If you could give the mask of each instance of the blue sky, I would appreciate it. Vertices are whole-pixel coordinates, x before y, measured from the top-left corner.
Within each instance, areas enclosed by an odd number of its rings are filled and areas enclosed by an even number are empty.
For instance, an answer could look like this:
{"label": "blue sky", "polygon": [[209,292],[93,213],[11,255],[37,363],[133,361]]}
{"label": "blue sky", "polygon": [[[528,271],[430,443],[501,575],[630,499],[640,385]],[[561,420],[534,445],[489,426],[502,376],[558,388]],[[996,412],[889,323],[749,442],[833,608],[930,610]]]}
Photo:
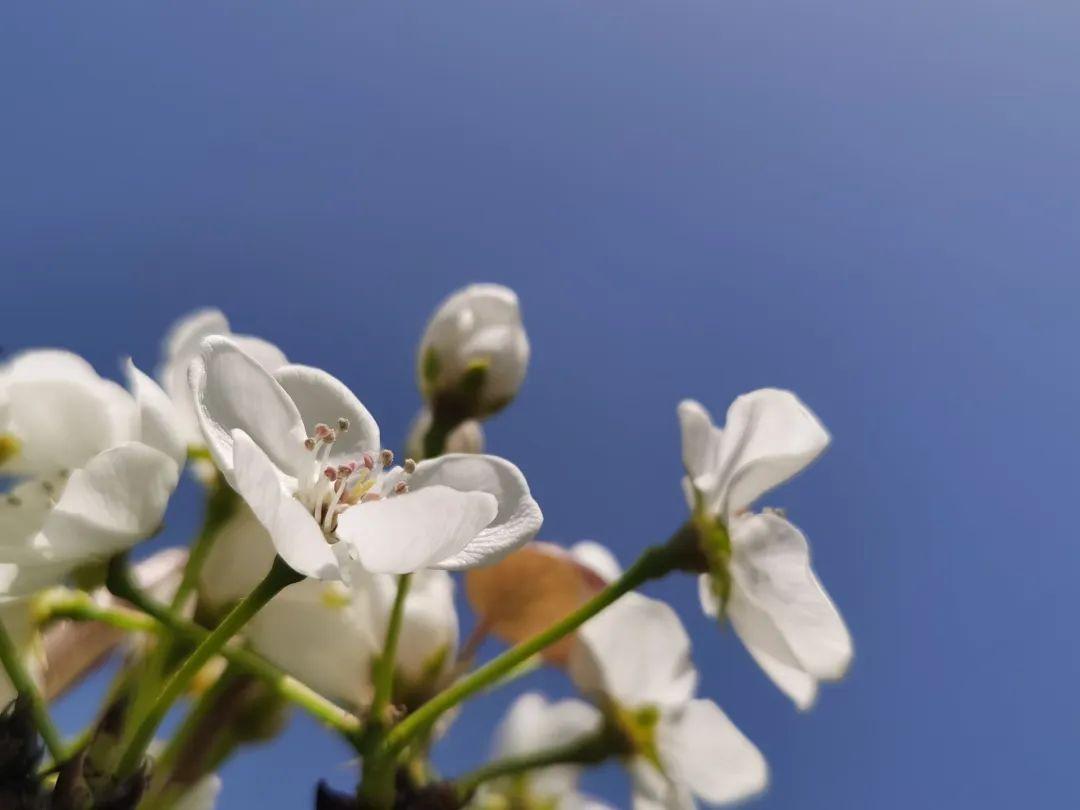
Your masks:
{"label": "blue sky", "polygon": [[[683,521],[675,404],[692,395],[721,413],[736,394],[768,384],[795,389],[834,433],[834,446],[809,472],[772,496],[810,536],[818,572],[851,625],[858,656],[850,676],[802,716],[761,676],[736,639],[700,618],[688,578],[650,588],[678,608],[693,635],[704,693],[718,700],[768,757],[774,779],[759,808],[1061,807],[1076,799],[1080,658],[1074,632],[1076,448],[1080,182],[1080,9],[1068,2],[682,2],[210,3],[180,3],[8,4],[0,28],[0,345],[67,345],[114,375],[124,354],[151,368],[162,332],[178,314],[209,303],[225,309],[238,329],[277,341],[293,359],[329,368],[357,391],[391,437],[402,436],[416,406],[412,354],[426,315],[445,293],[474,279],[507,283],[520,292],[535,358],[518,403],[489,424],[489,448],[520,463],[545,511],[545,539],[606,541],[625,563]],[[225,770],[224,808],[304,808],[318,777],[348,785],[347,751],[299,718],[278,742],[239,758]],[[437,759],[449,775],[475,764],[508,697],[496,694],[468,707]],[[194,530],[196,494],[189,483],[171,512],[165,542],[180,542]],[[606,768],[588,786],[626,807],[625,780]],[[88,689],[63,704],[61,720],[73,730],[95,705]],[[569,689],[559,673],[541,673],[529,684],[556,695]]]}

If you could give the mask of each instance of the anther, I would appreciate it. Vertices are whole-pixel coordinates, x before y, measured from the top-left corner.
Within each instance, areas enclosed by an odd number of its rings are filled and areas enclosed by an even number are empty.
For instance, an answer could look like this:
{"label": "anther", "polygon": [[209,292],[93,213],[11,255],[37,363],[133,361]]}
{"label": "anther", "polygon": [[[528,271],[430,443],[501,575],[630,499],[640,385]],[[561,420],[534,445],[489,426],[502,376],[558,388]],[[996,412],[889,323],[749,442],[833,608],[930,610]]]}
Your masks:
{"label": "anther", "polygon": [[313,451],[315,449],[316,443],[315,439],[309,437],[309,438],[305,439],[304,443],[304,447],[309,451]]}
{"label": "anther", "polygon": [[399,481],[395,486],[393,490],[395,494],[403,494],[407,492],[409,488],[407,483],[403,481]]}
{"label": "anther", "polygon": [[350,420],[344,417],[340,417],[337,422],[338,430],[342,432],[348,431],[350,427]]}
{"label": "anther", "polygon": [[10,506],[17,507],[21,506],[22,502],[18,496],[14,495],[8,495],[6,499],[7,502]]}
{"label": "anther", "polygon": [[326,439],[330,434],[332,432],[330,427],[324,423],[318,423],[315,427],[313,435],[314,439],[319,440]]}
{"label": "anther", "polygon": [[338,474],[338,470],[332,467],[327,466],[324,470],[324,475],[328,480],[332,482],[336,481]]}
{"label": "anther", "polygon": [[362,457],[362,462],[364,467],[369,471],[374,469],[375,463],[374,458],[371,453],[365,452]]}
{"label": "anther", "polygon": [[380,453],[380,459],[381,463],[384,468],[391,466],[393,462],[394,456],[392,451],[388,449],[383,449]]}
{"label": "anther", "polygon": [[378,493],[373,492],[365,493],[361,499],[362,503],[378,501],[382,499],[382,496]]}
{"label": "anther", "polygon": [[46,481],[41,482],[42,489],[47,493],[51,495],[54,491],[55,487],[51,481]]}
{"label": "anther", "polygon": [[403,468],[405,473],[410,474],[414,473],[416,469],[416,462],[411,458],[407,458],[404,463]]}

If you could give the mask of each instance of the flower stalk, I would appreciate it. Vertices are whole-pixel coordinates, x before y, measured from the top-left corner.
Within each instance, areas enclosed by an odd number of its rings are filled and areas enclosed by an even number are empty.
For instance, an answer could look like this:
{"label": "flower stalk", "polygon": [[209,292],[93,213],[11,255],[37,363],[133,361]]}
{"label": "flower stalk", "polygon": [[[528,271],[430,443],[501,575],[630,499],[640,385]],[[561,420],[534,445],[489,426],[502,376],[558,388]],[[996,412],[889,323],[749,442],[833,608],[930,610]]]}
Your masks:
{"label": "flower stalk", "polygon": [[284,588],[301,580],[302,576],[289,567],[280,557],[276,557],[270,571],[255,589],[236,606],[187,658],[165,684],[160,694],[145,716],[139,721],[118,764],[117,773],[120,778],[129,775],[137,770],[158,727],[172,705],[181,695],[201,668],[222,649],[227,642],[268,602]]}
{"label": "flower stalk", "polygon": [[45,702],[33,679],[24,666],[18,650],[5,626],[0,621],[0,661],[17,693],[30,701],[31,711],[38,730],[50,753],[56,762],[60,762],[64,754],[64,747],[61,736],[51,719]]}

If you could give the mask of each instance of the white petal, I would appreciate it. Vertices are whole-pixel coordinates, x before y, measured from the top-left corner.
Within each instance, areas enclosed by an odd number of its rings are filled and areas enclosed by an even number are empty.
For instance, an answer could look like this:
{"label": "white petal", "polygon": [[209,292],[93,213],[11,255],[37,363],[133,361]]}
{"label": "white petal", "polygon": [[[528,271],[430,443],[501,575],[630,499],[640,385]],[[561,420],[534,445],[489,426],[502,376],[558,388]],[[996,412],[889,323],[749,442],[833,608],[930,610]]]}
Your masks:
{"label": "white petal", "polygon": [[496,517],[498,505],[494,496],[484,492],[460,492],[445,486],[427,486],[417,490],[376,501],[357,505],[345,511],[338,519],[337,536],[353,548],[360,563],[368,571],[401,574],[436,565],[457,554],[475,538]]}
{"label": "white petal", "polygon": [[515,757],[565,744],[598,731],[601,724],[601,717],[597,709],[581,700],[567,699],[550,702],[537,692],[521,694],[511,706],[498,728],[495,757]]}
{"label": "white petal", "polygon": [[298,477],[308,474],[311,468],[311,456],[303,447],[307,435],[298,410],[290,397],[270,373],[226,338],[210,337],[203,341],[201,354],[193,360],[190,369],[190,379],[197,415],[209,450],[219,468],[229,476],[233,465],[232,430],[241,429],[258,444],[278,469],[291,476]]}
{"label": "white petal", "polygon": [[232,436],[234,447],[234,485],[270,536],[278,555],[298,573],[318,579],[337,579],[341,576],[337,557],[313,516],[301,503],[283,488],[277,469],[259,446],[241,430],[234,430]]}
{"label": "white petal", "polygon": [[367,601],[341,583],[305,580],[286,589],[272,600],[252,619],[247,634],[253,648],[271,661],[327,697],[357,707],[366,705],[371,691],[371,663],[377,647],[373,624],[367,610]]}
{"label": "white petal", "polygon": [[841,617],[812,570],[808,545],[804,536],[795,526],[776,514],[764,513],[738,519],[730,526],[733,549],[731,573],[745,597],[768,615],[803,669],[818,680],[835,680],[845,675],[853,654],[851,637]]}
{"label": "white petal", "polygon": [[20,453],[5,466],[5,472],[20,474],[50,474],[62,469],[72,469],[83,466],[93,455],[133,437],[135,422],[135,401],[116,384],[99,378],[91,383],[80,377],[20,379],[12,374],[7,386],[9,430],[21,443]]}
{"label": "white petal", "polygon": [[632,810],[695,810],[696,806],[689,788],[683,784],[671,781],[650,762],[641,757],[637,757],[629,763],[632,779]]}
{"label": "white petal", "polygon": [[[454,601],[454,584],[450,575],[443,571],[429,569],[417,571],[413,576],[403,613],[403,620],[395,662],[396,670],[415,683],[427,675],[441,676],[453,663],[457,649],[459,626]],[[397,592],[398,578],[390,575],[357,572],[352,583],[354,590],[367,596],[375,635],[381,650]],[[444,663],[442,671],[434,673],[428,671],[432,661],[441,656]]]}
{"label": "white petal", "polygon": [[669,722],[662,721],[658,729],[657,746],[671,778],[687,788],[708,806],[717,806],[746,799],[763,791],[768,784],[768,769],[763,755],[741,732],[713,701],[697,699],[691,701],[680,714]]}
{"label": "white petal", "polygon": [[217,776],[212,774],[202,778],[184,794],[181,799],[172,805],[172,810],[213,810],[221,790],[221,779]]}
{"label": "white petal", "polygon": [[178,481],[178,468],[171,459],[159,451],[138,443],[125,443],[97,455],[82,469],[73,472],[57,503],[46,518],[39,539],[44,556],[51,561],[71,560],[78,562],[105,557],[126,549],[151,535],[160,525],[169,499]]}
{"label": "white petal", "polygon": [[817,680],[805,671],[781,633],[766,612],[754,602],[748,599],[737,582],[733,582],[727,607],[726,614],[736,632],[754,659],[779,689],[793,701],[799,710],[804,711],[812,706],[817,696]]}
{"label": "white petal", "polygon": [[219,606],[238,601],[252,591],[272,565],[276,552],[269,534],[245,503],[241,500],[233,514],[218,531],[202,569],[199,589],[200,599],[211,605]]}
{"label": "white petal", "polygon": [[450,454],[433,459],[422,461],[409,479],[409,487],[415,491],[438,484],[463,492],[477,491],[491,494],[496,499],[498,508],[496,516],[472,541],[451,557],[440,562],[439,567],[457,570],[500,559],[534,538],[542,523],[542,514],[538,505],[531,496],[527,482],[519,469],[507,460],[490,455]]}
{"label": "white petal", "polygon": [[578,642],[570,658],[570,675],[585,694],[602,693],[629,708],[644,706],[679,707],[694,695],[697,679],[690,657],[690,640],[676,613],[665,603],[631,592],[622,597],[610,607],[585,623],[578,633]]}
{"label": "white petal", "polygon": [[581,541],[570,547],[569,551],[572,557],[587,568],[595,573],[608,584],[616,580],[622,575],[622,568],[613,553],[603,545],[594,541]]}
{"label": "white petal", "polygon": [[344,417],[349,420],[349,430],[338,433],[329,456],[331,463],[336,465],[349,460],[357,460],[366,452],[378,453],[381,447],[378,425],[367,409],[345,385],[329,374],[317,368],[299,365],[287,365],[277,370],[274,376],[292,399],[299,411],[308,435],[312,435],[317,424],[322,423],[337,429],[338,418]]}
{"label": "white petal", "polygon": [[93,384],[101,379],[90,363],[80,356],[66,350],[50,349],[35,349],[20,353],[11,358],[7,365],[12,378],[22,380],[45,379],[70,379]]}
{"label": "white petal", "polygon": [[827,446],[830,440],[829,435],[813,413],[791,392],[775,389],[761,389],[737,398],[729,408],[721,442],[720,467],[717,484],[708,504],[711,511],[726,520],[749,505],[764,493],[782,483],[810,464]]}
{"label": "white petal", "polygon": [[721,431],[713,425],[709,412],[698,401],[687,399],[679,403],[677,410],[681,431],[683,464],[694,485],[703,492],[708,492],[714,487],[719,469],[721,437]]}
{"label": "white petal", "polygon": [[126,363],[126,370],[130,387],[135,399],[139,424],[137,436],[139,441],[164,453],[174,460],[178,467],[182,467],[186,458],[186,442],[183,436],[180,418],[174,405],[164,391],[149,377],[138,369],[129,357]]}

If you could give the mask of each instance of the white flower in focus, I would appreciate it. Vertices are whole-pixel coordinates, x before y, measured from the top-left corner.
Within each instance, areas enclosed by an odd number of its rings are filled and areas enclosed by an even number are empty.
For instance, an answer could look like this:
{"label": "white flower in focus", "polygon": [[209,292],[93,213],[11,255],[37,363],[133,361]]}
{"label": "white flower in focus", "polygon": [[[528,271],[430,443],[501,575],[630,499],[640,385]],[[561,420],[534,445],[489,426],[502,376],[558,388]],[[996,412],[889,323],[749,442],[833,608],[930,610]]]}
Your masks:
{"label": "white flower in focus", "polygon": [[360,401],[338,380],[316,368],[288,364],[271,374],[229,339],[213,337],[204,340],[202,354],[191,363],[191,382],[202,432],[215,463],[270,535],[277,552],[296,572],[319,579],[347,578],[353,560],[372,573],[406,573],[425,568],[462,569],[497,558],[534,537],[542,516],[520,471],[508,461],[488,455],[453,455],[392,467],[393,453],[380,449],[378,425]]}
{"label": "white flower in focus", "polygon": [[634,781],[634,810],[682,810],[695,807],[695,798],[707,806],[717,806],[746,799],[764,790],[768,779],[767,766],[760,752],[712,701],[693,698],[698,678],[690,659],[690,641],[678,617],[667,604],[631,592],[582,626],[570,663],[571,676],[583,692],[597,699],[634,749],[627,764]]}
{"label": "white flower in focus", "polygon": [[[583,701],[572,699],[549,702],[539,693],[524,693],[514,702],[498,728],[493,759],[512,758],[526,756],[565,745],[598,732],[602,725],[602,718],[596,709]],[[546,808],[550,810],[602,810],[608,806],[579,792],[578,787],[582,770],[580,765],[566,764],[535,769],[516,777],[495,780],[483,786],[470,806],[482,810],[499,807]]]}
{"label": "white flower in focus", "polygon": [[289,362],[283,352],[274,345],[258,337],[234,334],[225,315],[217,309],[208,308],[194,311],[177,320],[170,328],[162,344],[162,360],[155,374],[179,413],[183,439],[188,445],[201,446],[204,442],[195,410],[193,395],[189,384],[188,371],[191,361],[199,355],[204,338],[216,335],[227,337],[271,373]]}
{"label": "white flower in focus", "polygon": [[474,284],[457,291],[442,302],[427,325],[418,353],[418,372],[420,388],[426,399],[438,408],[445,397],[452,400],[454,410],[476,419],[498,411],[513,399],[524,380],[530,353],[529,342],[523,325],[517,295],[507,287],[493,284]]}
{"label": "white flower in focus", "polygon": [[841,679],[853,658],[852,642],[845,624],[813,571],[807,542],[800,530],[776,512],[750,513],[751,503],[810,464],[830,443],[827,432],[811,411],[790,392],[764,388],[737,398],[729,409],[724,429],[715,427],[708,412],[699,403],[687,400],[679,405],[684,464],[688,473],[683,484],[704,540],[703,549],[713,571],[700,577],[702,608],[713,617],[723,611],[758,664],[799,709],[808,709],[814,702],[819,681]]}
{"label": "white flower in focus", "polygon": [[[451,431],[447,437],[444,450],[447,453],[467,453],[478,454],[483,452],[485,447],[485,437],[482,425],[478,421],[470,419],[463,422]],[[419,411],[410,426],[406,446],[406,451],[410,457],[419,459],[425,457],[423,445],[425,437],[432,424],[432,413],[426,406]]]}
{"label": "white flower in focus", "polygon": [[15,476],[20,481],[0,498],[0,596],[22,595],[57,582],[78,565],[126,550],[158,529],[185,455],[171,404],[157,385],[128,362],[127,369],[132,393],[101,377],[81,358],[65,351],[42,350],[22,353],[4,365],[0,377],[0,445],[4,448],[0,474]]}
{"label": "white flower in focus", "polygon": [[[529,638],[574,611],[621,574],[620,566],[609,550],[596,542],[584,541],[566,549],[550,543],[534,541],[495,563],[470,570],[465,577],[465,592],[477,619],[480,634],[490,633],[511,645]],[[570,635],[545,649],[542,655],[550,664],[565,665],[577,636]]]}
{"label": "white flower in focus", "polygon": [[202,778],[197,782],[172,806],[172,810],[214,810],[222,786],[221,779],[216,775],[212,774]]}

